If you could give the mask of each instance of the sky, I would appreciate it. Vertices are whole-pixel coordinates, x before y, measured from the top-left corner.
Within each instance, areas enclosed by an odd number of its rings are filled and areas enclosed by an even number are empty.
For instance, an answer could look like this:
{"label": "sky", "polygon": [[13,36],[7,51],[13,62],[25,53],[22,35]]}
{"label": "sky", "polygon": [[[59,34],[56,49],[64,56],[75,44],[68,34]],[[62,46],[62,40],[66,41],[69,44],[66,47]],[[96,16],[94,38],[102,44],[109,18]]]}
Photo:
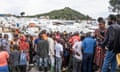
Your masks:
{"label": "sky", "polygon": [[110,13],[108,9],[109,5],[109,0],[0,0],[0,14],[7,13],[19,15],[20,13],[20,12],[24,11],[26,14],[27,15],[32,15],[44,13],[49,12],[53,10],[56,10],[61,9],[65,7],[69,7],[78,11],[86,15],[88,15],[94,18],[96,18],[100,16],[103,17],[107,17],[109,13]]}

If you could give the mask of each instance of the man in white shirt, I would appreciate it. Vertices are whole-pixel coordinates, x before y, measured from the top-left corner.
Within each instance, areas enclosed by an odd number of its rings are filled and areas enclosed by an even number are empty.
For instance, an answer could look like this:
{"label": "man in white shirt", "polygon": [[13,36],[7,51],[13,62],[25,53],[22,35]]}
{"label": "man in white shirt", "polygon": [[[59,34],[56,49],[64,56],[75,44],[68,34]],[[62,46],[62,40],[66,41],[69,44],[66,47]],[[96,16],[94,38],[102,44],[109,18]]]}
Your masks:
{"label": "man in white shirt", "polygon": [[76,41],[72,48],[73,48],[74,53],[73,56],[73,72],[81,72],[81,67],[82,55],[82,41]]}
{"label": "man in white shirt", "polygon": [[54,40],[50,37],[48,37],[49,48],[49,52],[50,64],[51,65],[50,70],[52,72],[54,72],[54,68],[55,64],[54,66],[55,62],[55,56],[54,58],[55,52],[54,54],[55,47]]}
{"label": "man in white shirt", "polygon": [[56,41],[55,50],[56,62],[56,71],[54,72],[61,72],[62,61],[63,51],[63,45],[62,45],[60,40],[58,40]]}

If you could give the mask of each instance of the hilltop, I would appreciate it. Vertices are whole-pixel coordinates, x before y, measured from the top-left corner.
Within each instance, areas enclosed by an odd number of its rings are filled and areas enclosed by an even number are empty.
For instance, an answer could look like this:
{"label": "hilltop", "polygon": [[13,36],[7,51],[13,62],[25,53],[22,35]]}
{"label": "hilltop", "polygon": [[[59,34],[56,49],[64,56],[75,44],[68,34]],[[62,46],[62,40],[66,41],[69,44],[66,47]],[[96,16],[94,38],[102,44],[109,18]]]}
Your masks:
{"label": "hilltop", "polygon": [[83,20],[90,19],[92,18],[79,12],[68,7],[63,8],[65,9],[55,10],[54,10],[50,12],[42,14],[38,14],[30,17],[36,17],[45,16],[49,16],[51,20],[52,19],[59,19],[72,20],[77,20],[82,19]]}

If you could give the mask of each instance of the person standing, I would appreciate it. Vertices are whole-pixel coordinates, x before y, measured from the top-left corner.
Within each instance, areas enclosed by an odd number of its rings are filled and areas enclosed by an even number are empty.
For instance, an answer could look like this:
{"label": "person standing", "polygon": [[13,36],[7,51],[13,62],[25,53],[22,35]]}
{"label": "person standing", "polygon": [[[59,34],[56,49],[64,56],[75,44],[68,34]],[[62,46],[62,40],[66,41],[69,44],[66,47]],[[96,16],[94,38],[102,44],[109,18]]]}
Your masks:
{"label": "person standing", "polygon": [[61,72],[62,66],[62,62],[63,52],[63,48],[62,41],[60,40],[56,40],[55,49],[55,55],[56,59],[55,57],[56,65],[55,63],[56,67],[56,71],[54,72]]}
{"label": "person standing", "polygon": [[43,31],[41,32],[42,40],[39,41],[37,45],[37,53],[39,57],[39,70],[42,70],[43,67],[44,71],[45,72],[47,72],[48,68],[48,60],[49,46],[48,39],[47,35],[45,31]]}
{"label": "person standing", "polygon": [[117,19],[115,15],[109,15],[108,20],[108,24],[110,25],[108,29],[107,30],[107,34],[104,41],[101,43],[101,46],[106,46],[107,51],[106,54],[102,68],[102,71],[100,72],[108,72],[108,69],[111,64],[111,67],[110,72],[115,72],[116,68],[116,52],[114,51],[118,50],[119,52],[119,48],[120,44],[117,43],[119,36],[118,37],[119,33],[120,27],[117,23]]}
{"label": "person standing", "polygon": [[5,33],[4,38],[2,41],[3,46],[5,50],[9,53],[10,53],[10,43],[8,39],[9,37],[7,33],[6,35]]}
{"label": "person standing", "polygon": [[38,48],[38,44],[40,40],[41,41],[42,40],[42,36],[41,33],[39,33],[37,38],[35,38],[34,43],[34,49],[35,53],[33,59],[34,64],[39,67],[39,55],[37,54],[38,50],[37,52]]}
{"label": "person standing", "polygon": [[9,72],[8,65],[9,53],[2,47],[0,47],[0,72]]}
{"label": "person standing", "polygon": [[26,37],[24,35],[20,37],[19,47],[20,51],[20,66],[19,64],[20,70],[22,72],[22,71],[26,72],[27,64],[28,61],[29,63],[29,44],[30,43],[26,42]]}
{"label": "person standing", "polygon": [[70,53],[69,48],[70,50],[70,46],[67,39],[69,38],[65,37],[64,36],[62,44],[64,49],[63,50],[63,62],[62,67],[63,65],[63,71],[66,71],[68,68],[69,61]]}
{"label": "person standing", "polygon": [[53,39],[52,40],[52,36],[50,36],[48,37],[49,49],[49,53],[50,63],[51,67],[50,65],[50,71],[53,72],[54,72],[55,60],[54,56],[55,54],[54,49],[55,51],[55,43]]}
{"label": "person standing", "polygon": [[[119,29],[115,31],[115,35],[114,44],[114,51],[116,54],[117,66],[120,67],[119,61],[118,57],[120,53],[120,47],[119,49],[120,45],[120,28]],[[120,15],[119,13],[117,16],[117,25],[118,23],[120,27]]]}
{"label": "person standing", "polygon": [[22,50],[20,51],[19,62],[19,66],[20,72],[26,72],[27,66],[27,56],[26,51]]}
{"label": "person standing", "polygon": [[96,40],[95,40],[91,37],[91,33],[87,33],[86,36],[87,36],[83,41],[82,45],[83,51],[83,72],[93,72],[92,69],[93,65],[92,67],[94,53],[96,45]]}
{"label": "person standing", "polygon": [[[72,70],[70,69],[73,68],[73,64],[72,66],[73,60],[73,54],[72,47],[75,42],[80,40],[80,37],[78,32],[76,32],[73,34],[74,35],[70,37],[69,40],[70,46],[71,44],[70,51],[70,57],[69,61],[68,70]],[[70,36],[72,34],[71,32]]]}
{"label": "person standing", "polygon": [[29,45],[30,46],[29,51],[30,59],[29,64],[32,65],[33,65],[33,56],[35,55],[34,46],[34,42],[33,44],[34,40],[32,36],[30,36]]}
{"label": "person standing", "polygon": [[38,43],[41,39],[41,34],[40,32],[38,36],[34,41],[34,51],[37,52],[37,45]]}
{"label": "person standing", "polygon": [[82,41],[81,40],[76,42],[75,43],[72,48],[73,48],[73,53],[74,51],[73,58],[73,72],[81,72],[81,68],[82,60]]}
{"label": "person standing", "polygon": [[13,50],[11,51],[9,61],[11,65],[11,71],[18,72],[19,72],[19,60],[20,62],[19,58],[20,60],[19,56],[20,58],[20,53],[19,49],[15,44],[13,47]]}
{"label": "person standing", "polygon": [[105,22],[103,18],[101,17],[99,17],[98,20],[99,25],[99,29],[96,29],[95,31],[95,35],[97,42],[97,47],[95,51],[94,63],[99,67],[98,72],[101,72],[102,65],[104,60],[105,54],[105,50],[106,52],[105,48],[101,48],[100,43],[103,42],[106,35],[107,29],[105,27]]}

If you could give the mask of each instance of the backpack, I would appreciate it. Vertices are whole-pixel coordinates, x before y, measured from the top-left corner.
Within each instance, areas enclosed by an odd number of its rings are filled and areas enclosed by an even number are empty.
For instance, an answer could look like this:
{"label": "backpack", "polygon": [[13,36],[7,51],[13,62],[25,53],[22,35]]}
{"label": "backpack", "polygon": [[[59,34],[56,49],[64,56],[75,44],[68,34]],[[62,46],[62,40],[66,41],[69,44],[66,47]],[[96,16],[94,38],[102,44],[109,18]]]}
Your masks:
{"label": "backpack", "polygon": [[27,63],[27,58],[26,53],[22,52],[20,53],[20,57],[19,64],[22,65],[26,65]]}

